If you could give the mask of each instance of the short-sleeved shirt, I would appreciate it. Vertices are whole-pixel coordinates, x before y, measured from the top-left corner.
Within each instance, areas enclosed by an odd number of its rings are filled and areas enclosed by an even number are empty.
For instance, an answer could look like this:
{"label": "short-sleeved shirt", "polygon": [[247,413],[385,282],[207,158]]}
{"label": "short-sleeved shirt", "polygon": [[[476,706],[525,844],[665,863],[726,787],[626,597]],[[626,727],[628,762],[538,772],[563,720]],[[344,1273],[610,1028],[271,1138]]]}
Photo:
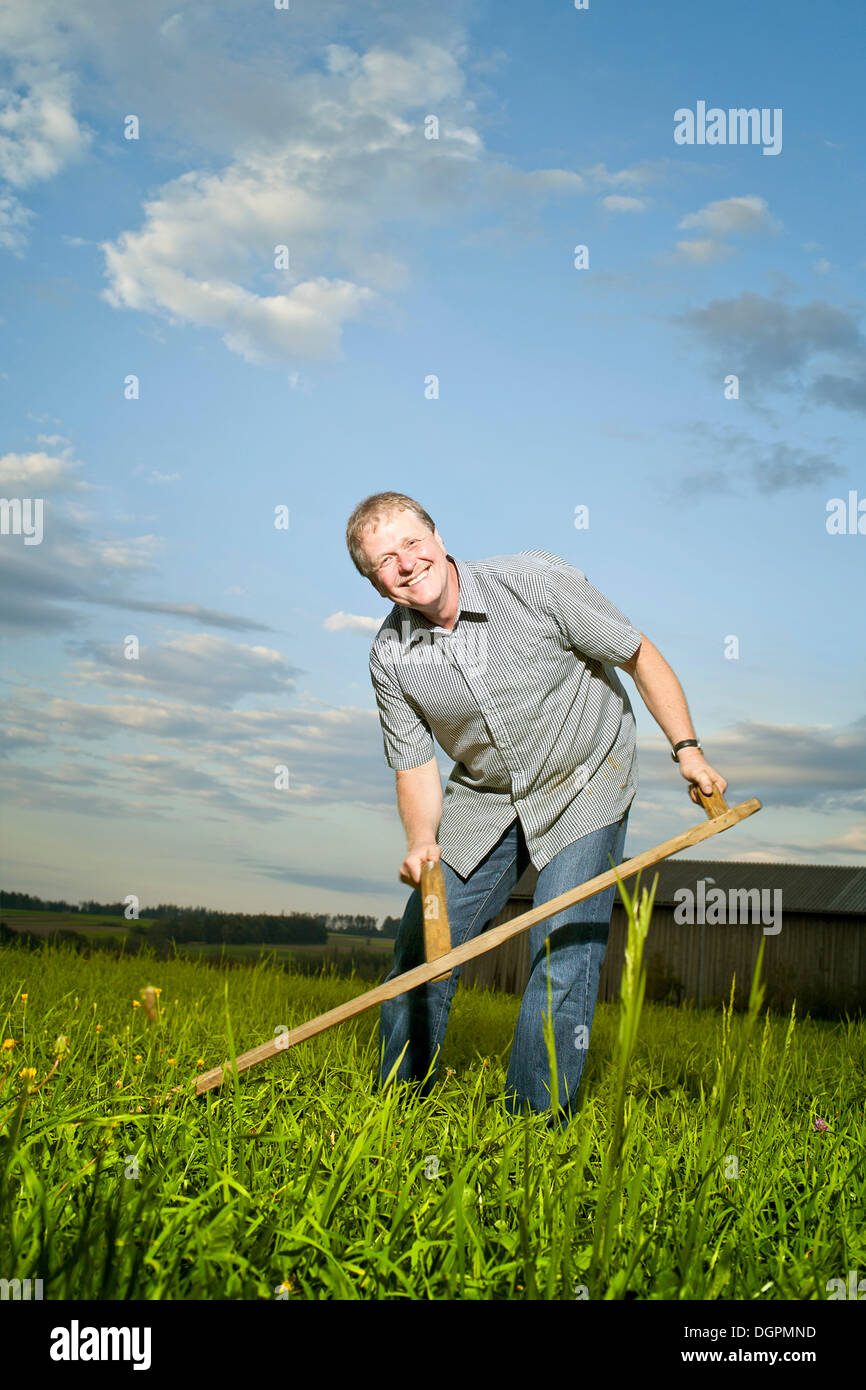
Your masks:
{"label": "short-sleeved shirt", "polygon": [[442,858],[465,880],[518,816],[533,864],[539,869],[574,840],[621,819],[638,791],[634,713],[613,665],[626,663],[639,647],[642,633],[575,568],[553,553],[530,550],[471,562],[454,560],[459,582],[458,611],[452,631],[433,625],[424,615],[407,606],[395,605],[372,641],[369,666],[380,716],[386,762],[393,769],[413,769],[434,757],[434,739],[455,764],[446,783],[437,838]]}

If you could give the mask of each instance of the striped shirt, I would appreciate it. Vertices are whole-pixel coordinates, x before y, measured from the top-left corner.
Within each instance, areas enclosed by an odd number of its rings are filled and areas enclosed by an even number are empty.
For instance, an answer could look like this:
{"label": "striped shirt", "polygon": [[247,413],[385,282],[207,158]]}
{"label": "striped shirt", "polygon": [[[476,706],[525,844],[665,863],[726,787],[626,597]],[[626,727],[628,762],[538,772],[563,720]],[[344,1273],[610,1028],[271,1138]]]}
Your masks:
{"label": "striped shirt", "polygon": [[436,626],[413,608],[395,604],[372,641],[369,666],[380,716],[386,763],[395,770],[419,767],[434,756],[434,738],[455,764],[445,787],[438,839],[442,859],[465,879],[518,816],[534,866],[539,869],[574,840],[621,819],[637,792],[634,714],[612,664],[627,662],[640,645],[641,633],[574,567],[550,552],[530,550],[469,563],[453,559],[459,582],[458,611],[452,631]]}

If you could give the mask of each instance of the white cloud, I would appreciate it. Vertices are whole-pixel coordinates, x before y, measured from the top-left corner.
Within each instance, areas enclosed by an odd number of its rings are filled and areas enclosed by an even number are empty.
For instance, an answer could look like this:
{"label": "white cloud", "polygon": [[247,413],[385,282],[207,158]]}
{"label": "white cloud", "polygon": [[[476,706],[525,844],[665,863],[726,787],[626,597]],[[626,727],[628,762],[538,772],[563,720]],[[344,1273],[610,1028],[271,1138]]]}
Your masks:
{"label": "white cloud", "polygon": [[[361,55],[338,45],[328,49],[330,76],[311,72],[298,80],[307,97],[301,117],[276,149],[238,158],[218,173],[190,171],[166,186],[145,207],[145,226],[104,245],[108,286],[104,297],[115,307],[145,310],[220,330],[228,347],[250,361],[338,356],[343,325],[375,303],[378,291],[343,275],[317,273],[327,261],[340,260],[353,276],[364,275],[388,288],[405,286],[409,276],[400,258],[381,248],[365,249],[361,236],[387,216],[415,216],[426,204],[451,197],[452,167],[475,157],[481,145],[467,126],[448,117],[467,108],[461,97],[464,79],[451,52],[419,40],[406,55],[376,49]],[[430,106],[441,110],[440,139],[424,140],[420,112]],[[290,269],[275,269],[276,246],[288,246]]]}
{"label": "white cloud", "polygon": [[234,643],[224,637],[208,633],[191,633],[162,643],[142,644],[138,660],[127,660],[118,644],[84,643],[79,648],[89,658],[76,663],[76,679],[85,683],[141,689],[149,686],[185,696],[197,704],[205,693],[209,703],[223,707],[251,694],[281,695],[293,690],[296,670],[287,663],[281,653],[265,646]]}
{"label": "white cloud", "polygon": [[505,165],[498,165],[487,171],[486,180],[488,188],[512,197],[520,198],[529,194],[552,195],[560,194],[573,195],[585,192],[585,182],[577,172],[562,169],[518,170]]}
{"label": "white cloud", "polygon": [[[282,697],[288,682],[284,669],[248,658],[255,648],[238,648],[235,653],[203,653],[201,666],[160,648],[159,684],[184,688],[181,697],[146,698],[139,689],[92,704],[26,689],[4,704],[4,723],[10,753],[21,753],[17,765],[10,759],[4,764],[4,790],[11,805],[128,814],[145,778],[149,795],[141,800],[142,816],[161,815],[175,807],[186,817],[198,804],[272,824],[298,800],[325,806],[373,808],[393,817],[393,781],[383,760],[378,718],[374,710],[324,707],[293,708],[281,698],[271,700],[272,708],[230,709],[231,700],[252,692]],[[87,750],[86,760],[71,770],[55,757],[45,773],[30,756],[72,739]],[[285,763],[291,770],[288,792],[274,792],[274,766]],[[202,682],[212,678],[220,681],[215,693]],[[89,684],[87,667],[79,673]],[[107,798],[94,806],[94,795]]]}
{"label": "white cloud", "polygon": [[27,45],[44,21],[21,15],[10,15],[9,10],[35,10],[38,6],[6,6],[0,17],[0,45],[9,59],[7,84],[0,85],[0,177],[8,187],[0,193],[0,247],[20,256],[26,244],[33,211],[23,206],[9,189],[19,190],[49,179],[85,154],[93,133],[79,122],[72,109],[73,78],[50,59],[51,39],[43,49],[34,43],[30,54]]}
{"label": "white cloud", "polygon": [[329,616],[322,625],[325,629],[333,631],[342,631],[346,630],[376,633],[384,620],[384,616],[377,618],[360,615],[354,615],[340,611]]}
{"label": "white cloud", "polygon": [[[406,238],[390,224],[423,219],[428,223],[462,208],[469,196],[479,205],[523,209],[529,201],[584,192],[583,177],[568,169],[519,170],[486,155],[456,50],[425,38],[413,38],[399,51],[376,45],[361,53],[343,43],[324,46],[325,69],[298,73],[292,83],[293,117],[264,140],[249,141],[218,171],[191,170],[163,187],[144,207],[144,224],[103,245],[108,285],[103,295],[114,308],[141,310],[220,331],[227,347],[251,362],[339,357],[343,326],[379,307],[380,295],[406,288],[410,274],[401,252]],[[438,139],[425,139],[425,120],[431,114],[438,119]],[[275,268],[276,247],[288,247],[289,267]]]}
{"label": "white cloud", "polygon": [[65,76],[43,71],[33,76],[24,95],[8,87],[0,87],[0,175],[14,187],[22,188],[51,177],[66,165],[83,156],[91,137],[90,133],[80,126],[71,109],[70,83]]}
{"label": "white cloud", "polygon": [[598,187],[610,186],[615,187],[641,187],[647,184],[660,181],[670,161],[661,160],[659,161],[645,161],[633,167],[613,172],[608,170],[602,162],[582,170],[584,177]]}
{"label": "white cloud", "polygon": [[[55,457],[41,451],[23,454],[9,453],[0,457],[0,486],[8,490],[19,489],[28,494],[58,492],[68,490],[83,490],[91,486],[74,476],[71,470],[81,466],[67,456]],[[40,441],[59,440],[59,436],[39,436]]]}
{"label": "white cloud", "polygon": [[152,558],[164,545],[162,538],[152,535],[147,535],[121,540],[100,541],[96,543],[101,563],[106,567],[116,570],[127,570],[153,569]]}
{"label": "white cloud", "polygon": [[287,375],[287,380],[291,391],[300,390],[307,395],[311,394],[313,389],[313,384],[310,379],[303,374],[297,371],[290,371]]}
{"label": "white cloud", "polygon": [[641,212],[646,210],[647,204],[645,200],[633,197],[618,195],[609,195],[601,200],[603,207],[608,211],[616,213],[624,213]]}
{"label": "white cloud", "polygon": [[782,225],[770,216],[766,200],[756,195],[750,195],[714,201],[698,211],[685,215],[678,225],[681,230],[702,229],[715,239],[731,235],[778,230]]}
{"label": "white cloud", "polygon": [[708,239],[701,239],[689,242],[681,241],[676,243],[674,259],[683,262],[696,265],[701,265],[724,259],[733,254],[733,249],[725,244]]}
{"label": "white cloud", "polygon": [[684,230],[704,230],[708,236],[691,241],[678,241],[672,260],[685,264],[704,265],[725,259],[734,254],[733,248],[723,241],[722,237],[776,231],[782,226],[769,213],[766,200],[754,194],[714,201],[698,211],[685,215],[677,226]]}
{"label": "white cloud", "polygon": [[0,247],[10,251],[17,255],[21,255],[26,244],[29,225],[34,215],[32,211],[23,206],[17,198],[10,194],[0,195]]}
{"label": "white cloud", "polygon": [[855,826],[850,830],[834,839],[824,842],[816,847],[825,852],[834,851],[846,854],[866,854],[866,829],[862,826]]}

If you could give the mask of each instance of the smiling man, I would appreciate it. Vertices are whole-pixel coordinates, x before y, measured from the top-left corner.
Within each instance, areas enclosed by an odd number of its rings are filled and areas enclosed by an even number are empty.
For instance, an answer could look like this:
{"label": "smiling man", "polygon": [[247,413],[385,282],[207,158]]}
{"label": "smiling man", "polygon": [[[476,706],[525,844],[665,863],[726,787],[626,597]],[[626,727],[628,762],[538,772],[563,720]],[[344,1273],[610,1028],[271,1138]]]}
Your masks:
{"label": "smiling man", "polygon": [[[386,491],[367,498],[354,509],[347,526],[346,541],[357,570],[394,606],[374,638],[369,659],[388,765],[395,770],[397,803],[408,843],[399,878],[412,889],[397,935],[392,978],[424,962],[423,922],[419,890],[421,861],[438,859],[442,865],[453,946],[474,938],[499,914],[530,861],[539,869],[534,904],[544,903],[622,861],[629,809],[637,789],[634,716],[615,667],[627,671],[670,743],[682,777],[707,793],[728,784],[703,758],[679,681],[660,653],[579,571],[554,554],[535,549],[469,563],[450,556],[432,519],[419,503],[404,494]],[[515,1031],[505,1088],[507,1113],[551,1111],[549,1125],[567,1123],[575,1111],[608,938],[613,888],[529,929],[530,972]],[[425,1094],[435,1079],[459,967],[448,978],[400,995],[381,1006],[379,1083],[420,1081]],[[549,1062],[542,1026],[548,988],[546,941],[550,949],[550,983],[560,1107],[553,1106]],[[443,795],[433,739],[455,763]]]}

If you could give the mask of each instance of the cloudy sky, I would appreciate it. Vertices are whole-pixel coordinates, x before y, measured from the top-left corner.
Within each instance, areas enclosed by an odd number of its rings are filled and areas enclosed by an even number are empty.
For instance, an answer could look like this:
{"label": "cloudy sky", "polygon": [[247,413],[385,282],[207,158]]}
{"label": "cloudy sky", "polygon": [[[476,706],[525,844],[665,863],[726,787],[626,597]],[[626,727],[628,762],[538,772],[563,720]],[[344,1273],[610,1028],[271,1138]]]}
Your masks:
{"label": "cloudy sky", "polygon": [[[728,802],[759,796],[763,812],[698,852],[741,858],[865,864],[864,533],[827,531],[834,498],[866,502],[862,91],[865,12],[840,0],[744,0],[696,10],[693,0],[595,0],[583,11],[562,0],[443,0],[438,3],[243,0],[4,2],[0,6],[0,238],[2,273],[0,496],[43,501],[41,540],[11,518],[1,539],[4,885],[40,895],[196,903],[235,909],[400,912],[407,893],[397,878],[405,847],[367,669],[368,644],[388,607],[355,571],[344,545],[346,517],[362,496],[391,487],[419,497],[461,560],[540,547],[574,563],[660,648],[680,677],[709,760],[729,780]],[[640,784],[627,850],[634,854],[699,820],[653,719],[626,676],[638,719]],[[677,110],[765,110],[779,145],[676,141]]]}

